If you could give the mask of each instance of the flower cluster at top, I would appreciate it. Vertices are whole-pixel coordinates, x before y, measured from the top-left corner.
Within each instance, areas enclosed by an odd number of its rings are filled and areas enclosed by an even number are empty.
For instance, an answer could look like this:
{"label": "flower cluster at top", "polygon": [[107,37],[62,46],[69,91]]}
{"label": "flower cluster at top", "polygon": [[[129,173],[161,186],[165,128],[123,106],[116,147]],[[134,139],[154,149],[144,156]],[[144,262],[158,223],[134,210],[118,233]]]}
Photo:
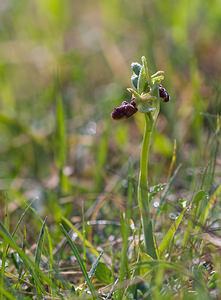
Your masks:
{"label": "flower cluster at top", "polygon": [[128,87],[128,91],[132,94],[131,102],[123,101],[121,106],[114,108],[112,115],[112,119],[118,120],[130,117],[138,111],[143,113],[158,114],[159,110],[160,100],[167,103],[171,98],[166,90],[161,84],[161,82],[164,78],[164,71],[159,71],[152,75],[151,75],[147,65],[146,59],[143,55],[142,60],[142,65],[136,62],[131,64],[131,67],[133,71],[133,75],[131,77],[131,81],[135,89],[129,88]]}

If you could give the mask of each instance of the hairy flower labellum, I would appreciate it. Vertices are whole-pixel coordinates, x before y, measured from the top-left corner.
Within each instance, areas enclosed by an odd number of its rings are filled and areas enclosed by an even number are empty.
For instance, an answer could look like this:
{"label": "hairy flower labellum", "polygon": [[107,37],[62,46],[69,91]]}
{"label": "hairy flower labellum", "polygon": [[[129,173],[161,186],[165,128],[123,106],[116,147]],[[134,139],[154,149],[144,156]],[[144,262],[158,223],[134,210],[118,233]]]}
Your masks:
{"label": "hairy flower labellum", "polygon": [[114,108],[114,109],[111,115],[113,119],[118,120],[128,118],[138,111],[138,110],[134,101],[132,99],[131,103],[129,103],[125,101],[122,102],[121,106]]}

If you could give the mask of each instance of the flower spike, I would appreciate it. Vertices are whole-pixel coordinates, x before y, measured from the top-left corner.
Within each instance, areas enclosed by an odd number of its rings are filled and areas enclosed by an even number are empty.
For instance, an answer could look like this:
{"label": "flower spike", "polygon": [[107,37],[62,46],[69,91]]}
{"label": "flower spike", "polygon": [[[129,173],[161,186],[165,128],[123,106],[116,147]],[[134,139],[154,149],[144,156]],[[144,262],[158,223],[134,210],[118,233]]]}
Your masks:
{"label": "flower spike", "polygon": [[158,259],[159,255],[153,230],[151,213],[150,210],[150,199],[148,191],[148,159],[151,137],[152,133],[154,129],[159,112],[161,99],[165,102],[168,102],[170,98],[168,93],[161,83],[164,78],[164,71],[159,71],[152,75],[151,74],[148,68],[145,56],[141,57],[142,65],[138,63],[132,63],[131,66],[133,72],[131,80],[135,90],[131,88],[126,89],[132,94],[132,101],[129,103],[125,101],[118,107],[114,108],[112,115],[112,119],[118,120],[130,117],[138,111],[144,114],[145,120],[145,125],[141,155],[139,180],[137,192],[137,198],[141,216],[142,228],[143,226],[144,244],[145,252],[154,259]]}
{"label": "flower spike", "polygon": [[131,77],[131,81],[135,89],[130,88],[126,89],[132,94],[132,99],[134,98],[133,104],[124,101],[121,106],[115,108],[112,114],[112,119],[118,120],[128,118],[138,111],[142,113],[146,113],[153,114],[150,118],[156,119],[159,112],[161,98],[164,102],[168,102],[170,99],[169,95],[165,88],[160,84],[164,78],[164,71],[159,71],[151,75],[147,63],[146,59],[144,56],[140,59],[142,60],[142,65],[136,62],[132,62],[131,66],[133,73]]}

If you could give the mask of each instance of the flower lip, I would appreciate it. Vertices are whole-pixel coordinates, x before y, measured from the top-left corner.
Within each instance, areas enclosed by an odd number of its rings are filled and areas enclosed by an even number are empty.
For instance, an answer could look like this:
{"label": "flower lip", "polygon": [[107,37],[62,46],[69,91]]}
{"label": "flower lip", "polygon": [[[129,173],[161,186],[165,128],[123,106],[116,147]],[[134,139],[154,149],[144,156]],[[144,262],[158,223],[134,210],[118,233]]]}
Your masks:
{"label": "flower lip", "polygon": [[170,98],[169,94],[168,93],[164,87],[160,84],[159,85],[159,95],[163,100],[163,102],[169,102]]}
{"label": "flower lip", "polygon": [[111,115],[113,119],[118,120],[125,119],[130,117],[138,111],[138,108],[137,110],[135,102],[133,99],[129,104],[127,101],[123,101],[121,105],[121,106],[114,108],[114,109]]}

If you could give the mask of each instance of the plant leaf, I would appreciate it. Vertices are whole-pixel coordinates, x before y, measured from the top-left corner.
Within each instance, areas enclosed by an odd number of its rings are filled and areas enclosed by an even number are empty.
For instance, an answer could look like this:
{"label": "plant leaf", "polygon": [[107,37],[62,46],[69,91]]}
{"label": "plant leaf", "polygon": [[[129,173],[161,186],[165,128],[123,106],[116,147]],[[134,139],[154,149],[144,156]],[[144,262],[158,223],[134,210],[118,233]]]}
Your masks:
{"label": "plant leaf", "polygon": [[39,267],[40,261],[42,250],[43,241],[44,235],[44,231],[46,223],[47,217],[46,217],[43,223],[41,231],[39,237],[36,250],[35,257],[35,266]]}
{"label": "plant leaf", "polygon": [[82,272],[89,288],[93,297],[93,299],[98,299],[96,295],[96,293],[94,287],[91,282],[89,278],[86,270],[84,266],[84,264],[81,258],[77,248],[71,239],[68,233],[62,225],[63,224],[60,224],[61,230],[67,239],[72,250],[73,251],[76,258],[80,266]]}
{"label": "plant leaf", "polygon": [[[83,242],[84,239],[83,236],[79,230],[68,220],[64,217],[62,217],[62,221],[63,221],[75,232],[76,232],[81,241]],[[99,253],[88,240],[85,240],[85,243],[88,248],[90,248],[91,252],[97,257],[99,257]]]}
{"label": "plant leaf", "polygon": [[103,252],[104,251],[102,251],[93,264],[91,269],[89,273],[88,274],[89,279],[92,277],[96,270],[98,264],[99,264],[101,257],[102,259]]}
{"label": "plant leaf", "polygon": [[177,230],[186,210],[186,207],[179,216],[172,225],[162,241],[158,249],[159,256],[161,257],[161,256],[164,251],[168,246],[170,242],[173,238]]}
{"label": "plant leaf", "polygon": [[[34,268],[35,267],[34,263],[20,248],[15,242],[1,221],[0,222],[0,227],[2,231],[0,231],[0,233],[7,241],[11,246],[13,248],[16,250],[22,259],[25,265],[29,272],[33,277],[37,287],[43,294],[46,294],[45,290],[38,277]],[[37,270],[46,281],[47,282],[49,282],[49,280],[47,276],[39,269]],[[53,285],[52,281],[48,284]]]}
{"label": "plant leaf", "polygon": [[111,270],[107,267],[105,263],[99,262],[95,272],[96,278],[101,282],[107,285],[111,283],[112,281],[112,274]]}

